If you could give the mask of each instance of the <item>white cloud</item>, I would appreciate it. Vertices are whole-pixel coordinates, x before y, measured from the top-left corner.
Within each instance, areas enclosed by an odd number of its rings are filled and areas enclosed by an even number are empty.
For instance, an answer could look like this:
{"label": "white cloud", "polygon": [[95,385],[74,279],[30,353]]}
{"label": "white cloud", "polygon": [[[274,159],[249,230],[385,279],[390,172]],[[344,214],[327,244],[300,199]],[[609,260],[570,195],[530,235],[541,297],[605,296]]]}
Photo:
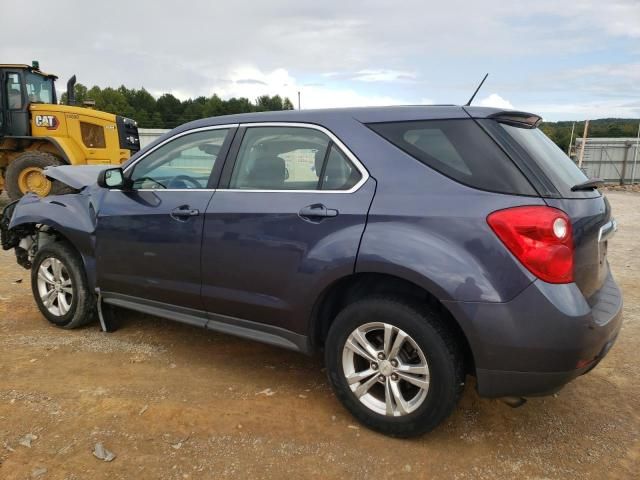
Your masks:
{"label": "white cloud", "polygon": [[496,93],[491,93],[490,95],[478,101],[475,105],[486,107],[491,107],[509,109],[514,109],[514,106],[507,100],[502,97]]}
{"label": "white cloud", "polygon": [[[297,108],[297,92],[301,91],[301,106],[306,109],[317,108],[394,105],[411,103],[408,100],[385,95],[364,93],[353,88],[337,87],[321,84],[302,84],[285,69],[279,68],[266,73],[252,65],[244,65],[233,68],[222,80],[214,80],[204,91],[196,94],[210,95],[210,92],[215,92],[221,97],[227,99],[233,97],[245,97],[253,100],[262,95],[273,95],[278,94],[291,100]],[[183,100],[194,96],[194,93],[181,90],[171,90],[172,94]],[[162,92],[155,92],[151,92],[158,95]]]}
{"label": "white cloud", "polygon": [[366,69],[357,72],[352,78],[355,80],[366,82],[384,82],[411,81],[416,79],[416,75],[414,73],[406,71],[389,70],[379,69],[375,70],[371,69]]}

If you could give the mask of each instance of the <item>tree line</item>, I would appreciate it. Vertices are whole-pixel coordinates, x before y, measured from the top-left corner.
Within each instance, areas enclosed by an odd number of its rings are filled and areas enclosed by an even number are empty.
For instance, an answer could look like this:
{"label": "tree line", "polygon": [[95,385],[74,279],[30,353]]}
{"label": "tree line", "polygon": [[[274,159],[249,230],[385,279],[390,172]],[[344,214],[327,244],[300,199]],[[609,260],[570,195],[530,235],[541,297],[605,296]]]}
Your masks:
{"label": "tree line", "polygon": [[[636,119],[622,119],[607,118],[603,119],[590,120],[588,134],[589,138],[600,138],[607,137],[618,138],[622,137],[635,138],[638,133],[638,127],[640,120]],[[574,122],[570,121],[560,121],[558,122],[543,122],[540,127],[549,138],[555,142],[563,151],[567,152],[571,137],[571,132]],[[576,137],[582,137],[584,131],[585,121],[575,122],[573,138],[574,146]]]}
{"label": "tree line", "polygon": [[[115,89],[110,87],[102,88],[95,86],[89,89],[78,82],[75,86],[76,105],[83,105],[85,101],[95,102],[95,109],[120,115],[137,121],[140,128],[173,128],[187,122],[203,118],[231,114],[267,111],[290,110],[294,108],[292,102],[287,97],[263,95],[252,101],[243,97],[224,100],[215,94],[208,98],[203,96],[182,101],[171,94],[164,94],[156,98],[143,88],[139,89],[130,89],[124,86]],[[62,103],[67,103],[67,96],[65,92],[60,99]]]}

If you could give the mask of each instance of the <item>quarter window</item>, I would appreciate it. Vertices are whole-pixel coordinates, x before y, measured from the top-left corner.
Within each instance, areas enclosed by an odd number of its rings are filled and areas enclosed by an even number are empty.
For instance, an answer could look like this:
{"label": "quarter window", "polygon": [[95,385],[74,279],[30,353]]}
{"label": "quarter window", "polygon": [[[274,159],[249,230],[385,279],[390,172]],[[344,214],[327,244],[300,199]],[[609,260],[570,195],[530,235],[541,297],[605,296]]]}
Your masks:
{"label": "quarter window", "polygon": [[200,189],[207,188],[209,179],[229,129],[217,129],[193,133],[182,136],[160,147],[135,164],[131,177],[135,189]]}
{"label": "quarter window", "polygon": [[326,190],[348,190],[355,186],[361,178],[361,174],[354,166],[334,144],[330,150],[322,176],[321,189]]}
{"label": "quarter window", "polygon": [[459,182],[483,190],[524,195],[536,195],[535,191],[528,181],[511,160],[482,129],[471,119],[457,120],[446,120],[414,121],[370,124],[369,127],[390,142],[422,163]]}
{"label": "quarter window", "polygon": [[312,128],[296,127],[250,127],[246,131],[242,141],[232,175],[229,188],[234,189],[263,190],[332,190],[349,189],[361,179],[360,173],[355,167],[340,151],[326,134]]}

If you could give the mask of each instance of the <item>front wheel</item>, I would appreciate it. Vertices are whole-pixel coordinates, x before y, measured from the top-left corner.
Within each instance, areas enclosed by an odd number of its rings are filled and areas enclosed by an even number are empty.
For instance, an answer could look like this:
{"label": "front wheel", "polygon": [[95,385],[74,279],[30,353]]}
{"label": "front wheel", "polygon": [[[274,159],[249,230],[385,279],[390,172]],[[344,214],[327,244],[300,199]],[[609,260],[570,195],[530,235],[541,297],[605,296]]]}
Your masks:
{"label": "front wheel", "polygon": [[464,372],[462,355],[454,337],[448,331],[436,312],[398,299],[372,298],[355,302],[341,311],[330,328],[325,347],[325,357],[329,378],[335,393],[350,412],[365,425],[384,434],[401,437],[415,436],[432,430],[450,414],[456,405],[463,388]]}
{"label": "front wheel", "polygon": [[39,249],[34,259],[31,272],[31,282],[33,294],[40,311],[46,317],[48,321],[57,326],[68,329],[76,328],[90,322],[95,318],[96,306],[95,296],[89,289],[82,261],[78,253],[67,242],[57,241],[45,245]]}

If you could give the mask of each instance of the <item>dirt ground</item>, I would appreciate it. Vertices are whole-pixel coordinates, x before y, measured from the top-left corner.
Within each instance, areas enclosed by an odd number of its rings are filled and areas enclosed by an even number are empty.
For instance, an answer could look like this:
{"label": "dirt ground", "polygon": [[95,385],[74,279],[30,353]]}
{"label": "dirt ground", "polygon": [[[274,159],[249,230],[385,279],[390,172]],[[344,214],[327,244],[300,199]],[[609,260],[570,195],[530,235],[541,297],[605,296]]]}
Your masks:
{"label": "dirt ground", "polygon": [[[50,326],[38,312],[31,296],[28,272],[15,264],[12,252],[0,252],[0,479],[193,479],[216,478],[388,478],[630,478],[637,478],[640,461],[640,287],[640,193],[608,192],[620,228],[610,245],[610,263],[625,295],[624,326],[618,341],[606,359],[590,374],[575,380],[554,397],[532,399],[524,406],[515,410],[497,400],[479,399],[470,378],[458,409],[439,429],[421,438],[410,440],[391,439],[364,429],[342,408],[329,389],[320,360],[287,351],[138,314],[128,312],[119,331],[104,335],[96,325],[69,332]],[[117,456],[109,463],[96,459],[92,453],[97,441]]]}

